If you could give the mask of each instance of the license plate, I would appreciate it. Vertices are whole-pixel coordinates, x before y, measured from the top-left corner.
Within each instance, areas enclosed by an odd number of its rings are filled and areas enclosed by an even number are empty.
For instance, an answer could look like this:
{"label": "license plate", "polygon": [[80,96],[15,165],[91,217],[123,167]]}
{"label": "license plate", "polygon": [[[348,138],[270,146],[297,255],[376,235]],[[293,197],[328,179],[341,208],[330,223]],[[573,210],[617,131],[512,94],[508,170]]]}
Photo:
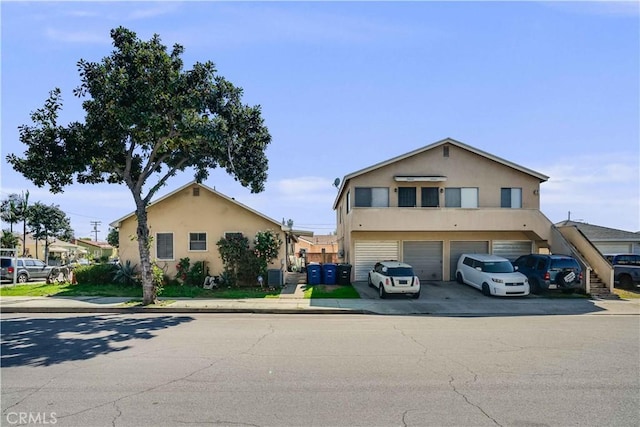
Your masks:
{"label": "license plate", "polygon": [[557,285],[555,284],[550,284],[549,287],[549,289],[557,289]]}
{"label": "license plate", "polygon": [[399,284],[404,285],[408,284],[408,281],[406,280],[399,280]]}

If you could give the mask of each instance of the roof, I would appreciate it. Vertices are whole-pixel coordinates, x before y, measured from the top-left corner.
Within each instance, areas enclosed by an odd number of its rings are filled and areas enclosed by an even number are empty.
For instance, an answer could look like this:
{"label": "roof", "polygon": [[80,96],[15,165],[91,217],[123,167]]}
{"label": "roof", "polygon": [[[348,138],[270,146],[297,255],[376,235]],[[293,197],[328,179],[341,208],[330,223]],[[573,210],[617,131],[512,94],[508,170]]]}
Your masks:
{"label": "roof", "polygon": [[300,239],[314,245],[326,245],[337,244],[337,235],[314,235],[309,237],[301,236]]}
{"label": "roof", "polygon": [[[284,231],[289,231],[289,228],[283,225],[279,222],[235,200],[203,184],[196,181],[191,181],[185,185],[169,193],[150,203],[147,207],[150,207],[162,201],[171,197],[177,193],[196,184],[201,188],[210,192],[226,200],[251,212],[256,215],[265,219],[271,222],[280,229]],[[123,221],[136,215],[134,211],[126,215],[109,224],[112,228],[118,228]]]}
{"label": "roof", "polygon": [[113,248],[109,243],[100,241],[95,241],[83,239],[76,239],[76,244],[81,243],[103,249],[111,249]]}
{"label": "roof", "polygon": [[337,209],[337,202],[341,199],[344,188],[349,180],[358,176],[386,166],[403,160],[416,155],[436,148],[443,145],[448,144],[453,145],[506,166],[532,176],[543,182],[547,181],[550,177],[496,156],[450,138],[445,139],[415,150],[365,168],[352,173],[345,176],[339,188],[338,194],[334,203],[333,209]]}
{"label": "roof", "polygon": [[577,228],[590,240],[594,242],[613,241],[627,241],[640,242],[640,233],[616,229],[576,221],[566,220],[555,224],[557,227],[568,226],[573,226]]}

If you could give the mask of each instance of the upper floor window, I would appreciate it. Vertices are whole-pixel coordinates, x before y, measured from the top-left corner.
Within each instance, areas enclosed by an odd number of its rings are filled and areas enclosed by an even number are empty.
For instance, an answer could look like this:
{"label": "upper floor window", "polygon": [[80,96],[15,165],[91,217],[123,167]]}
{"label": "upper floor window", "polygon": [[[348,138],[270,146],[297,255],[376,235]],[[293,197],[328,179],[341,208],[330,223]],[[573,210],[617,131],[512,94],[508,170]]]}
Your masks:
{"label": "upper floor window", "polygon": [[389,207],[389,191],[388,187],[360,187],[355,189],[355,207]]}
{"label": "upper floor window", "polygon": [[156,233],[156,255],[158,259],[170,260],[174,258],[173,245],[173,233]]}
{"label": "upper floor window", "polygon": [[207,238],[206,233],[189,233],[189,251],[205,251],[207,248]]}
{"label": "upper floor window", "polygon": [[501,208],[522,208],[522,188],[501,188]]}
{"label": "upper floor window", "polygon": [[351,200],[350,191],[348,191],[346,195],[346,212],[347,214],[350,212],[351,206]]}
{"label": "upper floor window", "polygon": [[416,187],[398,187],[398,207],[416,207]]}
{"label": "upper floor window", "polygon": [[475,208],[478,208],[478,188],[445,188],[445,207]]}
{"label": "upper floor window", "polygon": [[439,207],[439,196],[437,187],[421,187],[421,207]]}

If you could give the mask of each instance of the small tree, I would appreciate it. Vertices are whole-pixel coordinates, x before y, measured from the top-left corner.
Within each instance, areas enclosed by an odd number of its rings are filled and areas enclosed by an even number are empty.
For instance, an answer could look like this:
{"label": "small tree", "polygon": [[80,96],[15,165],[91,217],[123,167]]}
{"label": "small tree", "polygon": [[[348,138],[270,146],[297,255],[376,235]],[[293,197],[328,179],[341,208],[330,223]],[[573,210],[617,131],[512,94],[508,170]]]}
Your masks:
{"label": "small tree", "polygon": [[27,219],[29,207],[28,204],[29,193],[27,190],[26,194],[21,195],[14,193],[9,195],[7,199],[3,200],[1,204],[1,210],[2,220],[10,224],[10,232],[13,232],[13,224],[16,224],[21,221],[23,222],[23,257],[26,253],[26,233]]}
{"label": "small tree", "polygon": [[73,232],[71,228],[70,221],[66,214],[55,205],[48,206],[39,202],[30,207],[28,221],[28,225],[36,242],[36,255],[37,253],[37,244],[38,240],[43,239],[45,243],[45,262],[48,262],[48,256],[49,238],[58,238],[64,240],[71,240],[73,237]]}
{"label": "small tree", "polygon": [[[4,249],[17,249],[19,241],[18,237],[15,236],[14,233],[9,230],[3,230],[1,239],[0,243],[0,247]],[[12,251],[6,253],[2,253],[2,255],[13,255]]]}
{"label": "small tree", "polygon": [[237,235],[233,235],[221,239],[217,242],[218,250],[224,266],[224,275],[229,285],[236,285],[241,264],[243,258],[249,250],[249,240],[245,236]]}
{"label": "small tree", "polygon": [[107,242],[113,247],[118,248],[119,246],[119,230],[115,228],[109,228],[108,234],[107,237]]}
{"label": "small tree", "polygon": [[39,187],[48,185],[52,193],[59,193],[75,181],[84,184],[102,183],[125,184],[132,194],[137,220],[137,236],[143,291],[143,305],[154,303],[157,295],[154,284],[149,242],[150,237],[146,209],[156,192],[165,185],[168,179],[190,167],[199,183],[207,178],[211,169],[222,167],[251,192],[262,192],[267,176],[268,163],[264,152],[271,138],[261,116],[260,107],[243,105],[241,101],[242,90],[217,74],[213,62],[196,62],[191,70],[183,71],[183,46],[175,44],[169,53],[157,34],[148,41],[141,41],[133,31],[120,27],[111,31],[114,50],[100,62],[78,61],[81,84],[74,92],[77,97],[86,98],[82,104],[86,114],[84,122],[75,122],[65,126],[57,124],[62,102],[60,88],[52,90],[44,106],[31,114],[32,124],[20,126],[20,139],[28,148],[23,158],[11,153],[6,159],[14,168]]}
{"label": "small tree", "polygon": [[271,230],[257,232],[254,241],[254,252],[259,262],[260,270],[260,274],[266,275],[268,266],[269,263],[278,257],[280,248],[283,243],[278,234]]}

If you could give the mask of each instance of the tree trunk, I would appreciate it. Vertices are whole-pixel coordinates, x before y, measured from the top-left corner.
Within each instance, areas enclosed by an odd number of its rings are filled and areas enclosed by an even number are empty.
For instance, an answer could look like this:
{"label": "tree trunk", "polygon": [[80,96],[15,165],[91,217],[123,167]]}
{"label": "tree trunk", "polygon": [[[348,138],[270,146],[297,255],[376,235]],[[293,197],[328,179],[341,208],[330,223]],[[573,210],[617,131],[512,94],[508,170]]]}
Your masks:
{"label": "tree trunk", "polygon": [[143,297],[143,305],[147,305],[155,303],[157,300],[157,292],[154,282],[153,284],[152,266],[150,256],[150,245],[151,245],[147,223],[147,217],[146,206],[142,203],[138,203],[136,212],[138,225],[137,228],[137,235],[140,257],[142,279]]}

